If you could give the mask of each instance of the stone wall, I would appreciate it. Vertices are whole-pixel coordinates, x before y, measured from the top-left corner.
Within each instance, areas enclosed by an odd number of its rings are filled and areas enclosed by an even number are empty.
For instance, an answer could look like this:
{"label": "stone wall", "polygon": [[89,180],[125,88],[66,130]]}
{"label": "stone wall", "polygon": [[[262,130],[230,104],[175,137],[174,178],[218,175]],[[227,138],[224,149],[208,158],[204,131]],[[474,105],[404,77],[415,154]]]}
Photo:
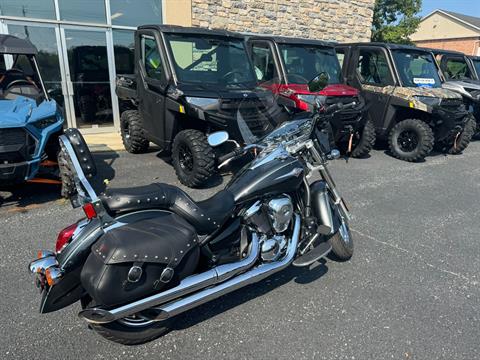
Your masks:
{"label": "stone wall", "polygon": [[375,0],[246,0],[192,0],[192,25],[195,26],[226,29],[234,31],[249,32],[311,38],[326,40],[335,40],[340,42],[353,41],[369,41],[371,34],[370,30]]}

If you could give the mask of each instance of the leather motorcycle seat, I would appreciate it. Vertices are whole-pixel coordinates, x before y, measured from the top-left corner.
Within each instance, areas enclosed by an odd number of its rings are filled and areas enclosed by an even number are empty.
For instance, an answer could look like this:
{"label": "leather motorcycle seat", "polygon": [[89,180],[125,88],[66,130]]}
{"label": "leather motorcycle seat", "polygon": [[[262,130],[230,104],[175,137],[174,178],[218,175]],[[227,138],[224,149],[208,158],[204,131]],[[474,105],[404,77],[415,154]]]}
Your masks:
{"label": "leather motorcycle seat", "polygon": [[223,190],[206,200],[198,202],[194,201],[189,195],[179,188],[171,185],[160,183],[154,183],[149,185],[129,188],[108,189],[100,198],[106,209],[113,216],[129,212],[150,209],[163,209],[168,210],[182,217],[195,227],[198,234],[208,234],[220,227],[231,214],[235,207],[234,196],[227,190]]}

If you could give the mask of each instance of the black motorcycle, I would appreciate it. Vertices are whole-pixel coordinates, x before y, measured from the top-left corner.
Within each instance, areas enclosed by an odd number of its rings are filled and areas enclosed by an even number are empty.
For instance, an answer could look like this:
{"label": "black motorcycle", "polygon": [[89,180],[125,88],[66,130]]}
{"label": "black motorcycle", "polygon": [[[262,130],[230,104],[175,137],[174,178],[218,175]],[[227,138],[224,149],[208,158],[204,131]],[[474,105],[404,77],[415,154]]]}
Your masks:
{"label": "black motorcycle", "polygon": [[[29,267],[42,293],[40,313],[56,311],[80,300],[83,309],[79,314],[93,329],[106,338],[123,344],[139,344],[160,336],[167,331],[178,314],[249,284],[257,282],[289,266],[308,266],[331,252],[340,260],[347,260],[353,255],[353,241],[348,227],[349,211],[337,190],[327,167],[327,160],[339,157],[338,150],[330,150],[328,132],[329,118],[346,105],[336,104],[326,108],[321,106],[312,114],[306,114],[279,126],[257,143],[240,147],[219,159],[220,167],[236,158],[250,154],[253,159],[236,173],[225,188],[207,200],[196,202],[178,187],[160,183],[125,189],[112,189],[98,197],[87,179],[92,166],[83,156],[88,150],[78,132],[70,130],[60,139],[63,151],[67,154],[67,165],[74,174],[78,194],[72,203],[83,208],[86,218],[64,229],[58,236],[55,252],[41,250]],[[216,132],[209,136],[210,146],[219,146],[229,140],[226,132]],[[318,170],[322,179],[309,183],[307,179]]]}

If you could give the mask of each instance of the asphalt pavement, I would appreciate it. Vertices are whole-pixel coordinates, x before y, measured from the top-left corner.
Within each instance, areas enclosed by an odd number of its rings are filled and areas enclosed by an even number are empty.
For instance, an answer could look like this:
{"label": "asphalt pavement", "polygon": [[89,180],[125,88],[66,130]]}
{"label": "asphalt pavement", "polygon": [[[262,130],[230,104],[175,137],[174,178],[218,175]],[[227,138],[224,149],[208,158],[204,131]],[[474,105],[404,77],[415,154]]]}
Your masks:
{"label": "asphalt pavement", "polygon": [[[68,202],[57,198],[57,188],[43,185],[30,185],[17,188],[13,193],[0,189],[0,359],[117,359],[129,358],[172,359],[476,359],[480,358],[480,208],[480,141],[471,144],[464,154],[456,156],[433,155],[423,163],[413,164],[396,160],[377,149],[368,159],[337,160],[331,164],[332,173],[354,216],[351,224],[355,241],[355,254],[351,261],[343,263],[327,260],[313,265],[308,269],[291,267],[257,284],[249,286],[204,305],[178,317],[174,329],[164,337],[141,346],[128,347],[109,342],[92,331],[76,316],[80,308],[78,304],[54,313],[42,315],[37,312],[40,298],[26,266],[39,248],[53,248],[58,231],[82,217],[81,210],[71,208]],[[156,152],[140,155],[112,152],[95,154],[100,173],[94,186],[99,190],[106,187],[128,187],[157,181],[179,185],[172,169]],[[196,199],[205,199],[224,185],[225,181],[218,177],[207,190],[187,190]]]}

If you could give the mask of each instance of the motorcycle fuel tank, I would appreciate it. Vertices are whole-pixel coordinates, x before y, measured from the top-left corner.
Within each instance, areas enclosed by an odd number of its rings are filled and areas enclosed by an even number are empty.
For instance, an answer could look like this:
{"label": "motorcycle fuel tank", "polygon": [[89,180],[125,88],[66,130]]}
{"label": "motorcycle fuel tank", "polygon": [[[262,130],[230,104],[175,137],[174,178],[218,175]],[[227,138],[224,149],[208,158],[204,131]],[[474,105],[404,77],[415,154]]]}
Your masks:
{"label": "motorcycle fuel tank", "polygon": [[250,164],[241,170],[236,177],[233,178],[227,186],[227,188],[233,195],[236,203],[240,203],[246,201],[259,197],[268,196],[285,193],[290,193],[298,188],[303,183],[304,167],[296,158],[290,156],[284,151],[277,149]]}

